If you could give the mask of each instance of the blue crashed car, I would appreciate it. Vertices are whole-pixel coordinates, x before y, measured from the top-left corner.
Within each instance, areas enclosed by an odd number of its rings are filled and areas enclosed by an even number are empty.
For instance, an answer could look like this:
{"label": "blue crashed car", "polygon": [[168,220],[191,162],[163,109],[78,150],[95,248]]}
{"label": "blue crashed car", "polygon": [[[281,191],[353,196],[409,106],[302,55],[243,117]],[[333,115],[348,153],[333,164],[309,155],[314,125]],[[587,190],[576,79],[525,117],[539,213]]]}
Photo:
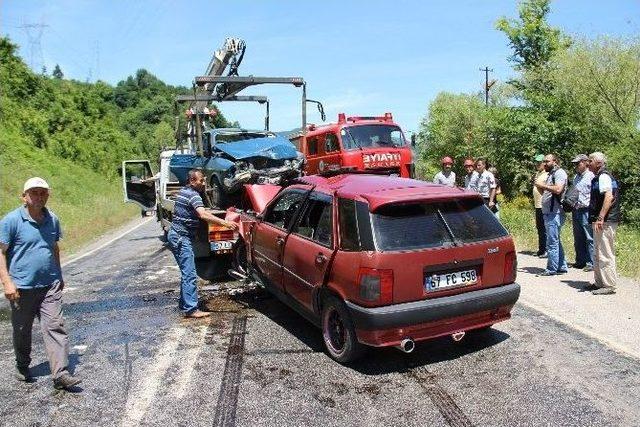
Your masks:
{"label": "blue crashed car", "polygon": [[287,138],[268,131],[255,131],[236,128],[219,128],[203,131],[203,156],[190,150],[175,152],[170,161],[170,170],[180,184],[185,185],[187,181],[187,174],[190,169],[196,168],[204,170],[210,192],[211,202],[223,210],[235,203],[245,183],[282,184],[291,179],[300,176],[304,165],[304,157]]}

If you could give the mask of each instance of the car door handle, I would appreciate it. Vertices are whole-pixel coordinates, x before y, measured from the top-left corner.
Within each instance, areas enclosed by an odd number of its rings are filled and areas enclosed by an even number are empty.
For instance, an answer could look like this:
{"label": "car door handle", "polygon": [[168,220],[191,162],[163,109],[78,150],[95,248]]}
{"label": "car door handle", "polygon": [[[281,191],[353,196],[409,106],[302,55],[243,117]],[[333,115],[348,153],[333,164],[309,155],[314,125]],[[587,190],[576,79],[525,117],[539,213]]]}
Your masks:
{"label": "car door handle", "polygon": [[316,265],[320,266],[324,264],[327,260],[327,257],[321,253],[320,253],[316,256],[315,261]]}
{"label": "car door handle", "polygon": [[283,246],[285,242],[284,238],[279,236],[279,237],[276,238],[276,244],[279,246]]}

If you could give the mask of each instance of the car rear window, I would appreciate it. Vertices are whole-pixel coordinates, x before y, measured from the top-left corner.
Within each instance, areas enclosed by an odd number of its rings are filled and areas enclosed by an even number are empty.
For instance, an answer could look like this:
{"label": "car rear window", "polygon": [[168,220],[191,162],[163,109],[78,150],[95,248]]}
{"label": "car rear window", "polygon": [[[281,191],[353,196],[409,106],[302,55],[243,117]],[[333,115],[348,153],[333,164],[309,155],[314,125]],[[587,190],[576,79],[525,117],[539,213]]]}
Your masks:
{"label": "car rear window", "polygon": [[475,199],[461,199],[444,202],[428,203],[395,204],[384,206],[371,215],[376,247],[380,250],[407,250],[440,247],[499,238],[509,234],[482,201]]}

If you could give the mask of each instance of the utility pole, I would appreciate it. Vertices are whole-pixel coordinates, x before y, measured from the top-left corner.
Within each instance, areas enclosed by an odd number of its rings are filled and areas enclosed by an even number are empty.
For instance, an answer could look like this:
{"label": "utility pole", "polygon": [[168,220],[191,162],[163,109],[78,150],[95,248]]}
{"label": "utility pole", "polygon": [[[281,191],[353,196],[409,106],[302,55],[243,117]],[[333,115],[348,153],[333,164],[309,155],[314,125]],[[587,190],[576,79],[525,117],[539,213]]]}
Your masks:
{"label": "utility pole", "polygon": [[[42,22],[36,24],[23,22],[23,26],[17,27],[24,30],[27,36],[30,50],[30,66],[32,70],[40,70],[44,64],[44,60],[41,43],[41,39],[45,28],[50,27]],[[36,60],[36,55],[37,57],[37,63]]]}
{"label": "utility pole", "polygon": [[485,83],[484,87],[485,97],[485,105],[488,106],[489,98],[489,91],[491,87],[495,84],[496,80],[492,80],[490,83],[488,76],[489,76],[489,72],[493,72],[493,69],[489,69],[486,65],[485,68],[480,68],[480,72],[481,71],[485,72]]}

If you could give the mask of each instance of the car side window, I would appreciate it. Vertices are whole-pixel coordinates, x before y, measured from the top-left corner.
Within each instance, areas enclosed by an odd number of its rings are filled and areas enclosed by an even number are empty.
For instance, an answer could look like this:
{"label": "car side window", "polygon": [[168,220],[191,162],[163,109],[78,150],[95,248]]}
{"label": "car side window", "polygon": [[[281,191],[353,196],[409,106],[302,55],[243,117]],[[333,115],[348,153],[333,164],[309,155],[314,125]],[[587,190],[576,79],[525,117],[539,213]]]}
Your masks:
{"label": "car side window", "polygon": [[324,246],[332,247],[333,243],[333,232],[332,209],[331,197],[320,195],[311,195],[302,213],[298,222],[294,228],[293,232],[310,239]]}
{"label": "car side window", "polygon": [[337,137],[335,134],[329,133],[330,134],[326,134],[325,141],[325,152],[330,152],[337,151],[339,150],[339,146]]}
{"label": "car side window", "polygon": [[287,229],[289,228],[295,218],[295,215],[305,198],[305,191],[293,190],[282,194],[264,217],[264,221],[280,228]]}
{"label": "car side window", "polygon": [[308,154],[310,155],[314,155],[318,154],[318,142],[317,138],[312,138],[307,140],[308,150]]}

